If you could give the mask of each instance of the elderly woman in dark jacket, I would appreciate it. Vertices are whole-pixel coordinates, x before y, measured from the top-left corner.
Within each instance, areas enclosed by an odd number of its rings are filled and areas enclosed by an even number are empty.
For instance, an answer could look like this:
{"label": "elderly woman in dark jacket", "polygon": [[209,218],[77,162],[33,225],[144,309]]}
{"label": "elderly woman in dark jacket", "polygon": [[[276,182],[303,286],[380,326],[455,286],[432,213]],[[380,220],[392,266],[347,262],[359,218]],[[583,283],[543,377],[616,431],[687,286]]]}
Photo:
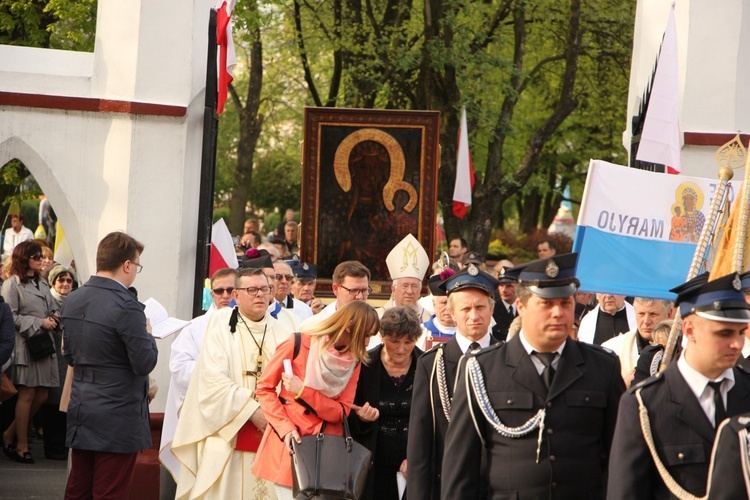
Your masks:
{"label": "elderly woman in dark jacket", "polygon": [[383,500],[398,499],[397,472],[407,475],[406,451],[408,426],[416,361],[423,352],[414,346],[422,333],[419,318],[413,309],[396,307],[386,311],[381,320],[381,335],[383,344],[367,352],[372,362],[362,367],[353,407],[355,411],[350,414],[349,419],[354,438],[373,452],[373,466],[369,472],[362,498]]}

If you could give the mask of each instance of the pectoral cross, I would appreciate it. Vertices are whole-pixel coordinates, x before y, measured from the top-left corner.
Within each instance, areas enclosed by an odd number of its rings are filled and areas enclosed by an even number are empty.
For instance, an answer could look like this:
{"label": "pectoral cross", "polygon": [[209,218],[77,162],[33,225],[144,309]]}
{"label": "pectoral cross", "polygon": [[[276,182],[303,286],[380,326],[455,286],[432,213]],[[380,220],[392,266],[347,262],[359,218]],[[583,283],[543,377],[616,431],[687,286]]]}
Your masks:
{"label": "pectoral cross", "polygon": [[263,361],[262,355],[262,351],[260,351],[256,360],[255,371],[246,371],[244,375],[253,376],[257,379],[262,375]]}

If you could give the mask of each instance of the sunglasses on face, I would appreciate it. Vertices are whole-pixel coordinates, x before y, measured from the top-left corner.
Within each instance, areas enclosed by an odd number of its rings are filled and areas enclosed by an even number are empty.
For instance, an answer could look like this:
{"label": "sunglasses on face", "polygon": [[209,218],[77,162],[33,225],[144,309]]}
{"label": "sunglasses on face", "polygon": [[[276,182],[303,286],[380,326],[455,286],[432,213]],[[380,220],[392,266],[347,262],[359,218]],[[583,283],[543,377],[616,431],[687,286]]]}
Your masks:
{"label": "sunglasses on face", "polygon": [[73,283],[73,279],[71,278],[59,278],[58,277],[57,282],[62,283],[66,283],[71,284]]}
{"label": "sunglasses on face", "polygon": [[231,294],[235,288],[231,287],[226,287],[228,288],[217,288],[212,290],[213,293],[220,296],[224,295],[224,293]]}
{"label": "sunglasses on face", "polygon": [[30,256],[29,259],[32,260],[40,261],[43,259],[43,255],[40,253]]}

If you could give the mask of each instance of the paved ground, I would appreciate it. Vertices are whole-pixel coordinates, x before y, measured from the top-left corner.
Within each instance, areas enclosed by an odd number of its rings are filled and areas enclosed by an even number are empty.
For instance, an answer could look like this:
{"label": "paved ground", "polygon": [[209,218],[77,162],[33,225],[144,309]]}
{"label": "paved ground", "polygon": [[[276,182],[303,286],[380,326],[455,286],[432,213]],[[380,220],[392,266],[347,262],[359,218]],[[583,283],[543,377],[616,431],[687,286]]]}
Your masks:
{"label": "paved ground", "polygon": [[36,463],[32,465],[22,464],[11,461],[0,452],[0,499],[53,499],[57,500],[63,498],[67,474],[67,461],[46,460],[41,444],[31,446]]}

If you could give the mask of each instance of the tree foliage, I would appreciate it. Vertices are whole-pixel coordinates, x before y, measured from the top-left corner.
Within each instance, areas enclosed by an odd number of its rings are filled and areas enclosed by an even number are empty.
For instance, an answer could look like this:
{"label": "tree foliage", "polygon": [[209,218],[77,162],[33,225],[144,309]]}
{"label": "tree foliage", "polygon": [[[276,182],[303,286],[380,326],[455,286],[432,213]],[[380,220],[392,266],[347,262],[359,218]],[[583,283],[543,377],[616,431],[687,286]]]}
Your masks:
{"label": "tree foliage", "polygon": [[[574,0],[558,1],[490,0],[477,1],[433,0],[427,2],[355,0],[289,0],[284,4],[287,22],[293,27],[299,70],[303,74],[312,104],[322,106],[428,109],[441,111],[441,168],[439,174],[439,196],[448,237],[464,234],[475,249],[486,250],[492,228],[503,224],[509,214],[516,213],[524,230],[547,222],[554,215],[566,184],[580,186],[589,157],[612,159],[623,151],[618,141],[624,122],[634,5],[613,0]],[[456,221],[450,212],[455,171],[456,139],[461,105],[468,107],[474,165],[481,177],[475,189],[473,206],[468,220]]]}
{"label": "tree foliage", "polygon": [[0,0],[0,44],[82,51],[93,51],[95,37],[97,0]]}

